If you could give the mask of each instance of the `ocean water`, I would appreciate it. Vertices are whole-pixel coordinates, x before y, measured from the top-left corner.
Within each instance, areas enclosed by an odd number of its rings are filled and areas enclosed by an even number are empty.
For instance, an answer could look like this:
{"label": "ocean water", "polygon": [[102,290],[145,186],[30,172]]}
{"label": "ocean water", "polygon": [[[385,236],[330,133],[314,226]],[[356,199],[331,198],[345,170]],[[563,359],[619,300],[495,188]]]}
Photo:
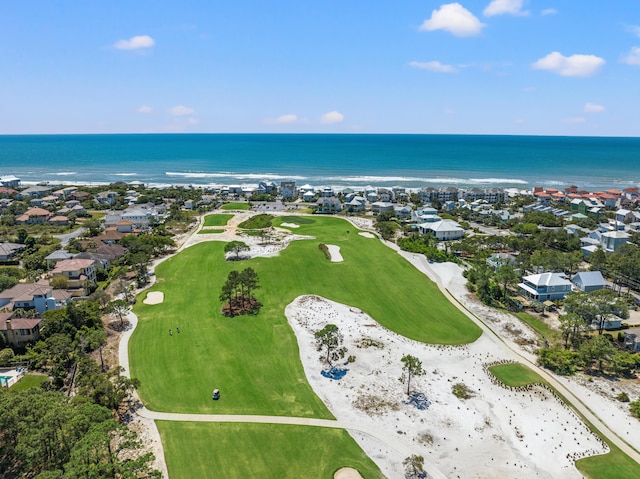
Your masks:
{"label": "ocean water", "polygon": [[307,183],[317,186],[401,186],[416,188],[427,186],[472,186],[529,189],[535,186],[553,186],[559,188],[573,184],[586,189],[623,188],[640,185],[640,138],[459,135],[398,135],[250,134],[115,134],[111,135],[0,135],[0,175],[17,175],[26,184],[45,181],[55,184],[105,184],[118,181],[138,181],[155,186],[178,185],[226,185],[239,184],[256,185],[260,180],[282,181],[293,180],[299,185]]}

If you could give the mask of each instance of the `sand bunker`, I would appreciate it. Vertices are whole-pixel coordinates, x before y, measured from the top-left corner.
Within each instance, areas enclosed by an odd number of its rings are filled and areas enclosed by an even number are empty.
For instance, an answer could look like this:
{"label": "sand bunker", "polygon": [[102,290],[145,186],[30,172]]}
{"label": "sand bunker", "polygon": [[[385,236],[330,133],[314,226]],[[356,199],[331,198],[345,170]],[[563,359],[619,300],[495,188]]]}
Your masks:
{"label": "sand bunker", "polygon": [[283,222],[282,224],[281,222],[281,226],[291,228],[299,228],[299,226],[298,224],[290,223]]}
{"label": "sand bunker", "polygon": [[164,300],[164,293],[162,292],[155,291],[153,292],[148,292],[146,297],[143,301],[144,304],[153,305],[162,303]]}
{"label": "sand bunker", "polygon": [[358,234],[362,236],[368,238],[370,238],[374,239],[375,237],[376,236],[369,232],[359,232]]}
{"label": "sand bunker", "polygon": [[[485,334],[472,344],[457,347],[428,345],[407,339],[386,329],[358,309],[315,296],[303,296],[287,306],[285,312],[298,340],[303,367],[310,385],[338,420],[356,423],[389,432],[414,453],[425,457],[425,471],[433,469],[451,478],[491,477],[529,479],[580,479],[582,475],[573,464],[574,458],[606,452],[606,448],[589,430],[582,421],[546,389],[536,387],[530,391],[510,391],[495,383],[484,368],[484,364],[505,358],[505,350]],[[344,336],[344,345],[356,359],[346,366],[347,374],[337,382],[320,375],[323,365],[318,358],[314,333],[328,323],[335,324]],[[353,432],[353,437],[388,477],[404,477],[402,462],[407,456],[369,436]],[[425,394],[431,404],[422,411],[407,402],[406,387],[398,381],[402,374],[402,357],[405,353],[420,358],[426,374],[412,379],[411,388]],[[463,383],[474,395],[468,399],[460,399],[453,394],[452,385]]]}
{"label": "sand bunker", "polygon": [[359,472],[355,469],[349,467],[345,467],[338,470],[334,475],[334,479],[363,479]]}
{"label": "sand bunker", "polygon": [[342,262],[343,258],[340,252],[340,247],[335,245],[327,244],[327,248],[331,257],[331,262]]}

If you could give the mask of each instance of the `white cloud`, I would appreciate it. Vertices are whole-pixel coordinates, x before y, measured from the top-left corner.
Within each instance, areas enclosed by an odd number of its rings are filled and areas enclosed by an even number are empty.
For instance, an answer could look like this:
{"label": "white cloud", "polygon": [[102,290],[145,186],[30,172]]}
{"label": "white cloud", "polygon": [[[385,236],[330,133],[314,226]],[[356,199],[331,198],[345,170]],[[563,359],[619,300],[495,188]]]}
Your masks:
{"label": "white cloud", "polygon": [[517,124],[524,124],[525,122],[525,120],[521,119],[518,119],[514,120],[514,123]]}
{"label": "white cloud", "polygon": [[542,16],[543,15],[554,15],[558,13],[556,9],[554,8],[548,8],[541,11]]}
{"label": "white cloud", "polygon": [[114,46],[116,49],[127,50],[135,50],[145,48],[149,48],[155,45],[155,41],[150,36],[144,35],[131,37],[129,40],[120,40],[115,43]]}
{"label": "white cloud", "polygon": [[627,28],[627,30],[637,37],[640,37],[640,26],[636,25],[632,25]]}
{"label": "white cloud", "polygon": [[518,16],[524,16],[529,15],[529,11],[522,11],[523,0],[492,0],[482,13],[487,17],[508,14]]}
{"label": "white cloud", "polygon": [[538,89],[535,87],[525,87],[521,90],[526,93],[537,91],[536,90]]}
{"label": "white cloud", "polygon": [[433,10],[430,19],[424,21],[419,30],[433,31],[438,30],[445,30],[458,37],[474,36],[480,34],[482,29],[485,25],[480,22],[471,12],[458,3],[442,4],[438,10]]}
{"label": "white cloud", "polygon": [[453,73],[457,72],[457,69],[450,65],[440,63],[442,62],[437,61],[421,62],[413,61],[409,63],[411,67],[430,71],[446,73]]}
{"label": "white cloud", "polygon": [[621,59],[622,63],[625,63],[631,65],[640,65],[640,47],[638,47],[634,46],[626,56]]}
{"label": "white cloud", "polygon": [[176,116],[182,116],[191,115],[195,113],[195,110],[191,108],[183,106],[184,105],[178,105],[169,109],[168,111],[171,115]]}
{"label": "white cloud", "polygon": [[447,107],[443,109],[443,113],[447,115],[455,115],[456,113],[455,109]]}
{"label": "white cloud", "polygon": [[332,111],[324,114],[320,117],[320,119],[321,123],[326,124],[330,124],[341,123],[344,119],[344,115],[340,113],[337,111]]}
{"label": "white cloud", "polygon": [[191,117],[187,119],[188,126],[189,125],[197,125],[199,122],[199,120],[195,118]]}
{"label": "white cloud", "polygon": [[296,114],[285,114],[273,119],[270,119],[270,122],[272,123],[283,124],[287,124],[296,123],[300,120]]}
{"label": "white cloud", "polygon": [[585,112],[583,113],[596,113],[600,112],[605,111],[605,107],[604,106],[587,102],[584,107],[583,111]]}
{"label": "white cloud", "polygon": [[558,52],[553,52],[532,64],[533,69],[547,70],[558,74],[562,76],[583,77],[591,76],[595,74],[605,62],[605,60],[594,55],[589,55],[575,54],[567,57]]}
{"label": "white cloud", "polygon": [[152,107],[146,105],[142,105],[136,110],[138,113],[145,114],[150,114],[154,111]]}
{"label": "white cloud", "polygon": [[570,117],[563,119],[562,122],[570,124],[581,124],[586,122],[586,119],[583,117]]}

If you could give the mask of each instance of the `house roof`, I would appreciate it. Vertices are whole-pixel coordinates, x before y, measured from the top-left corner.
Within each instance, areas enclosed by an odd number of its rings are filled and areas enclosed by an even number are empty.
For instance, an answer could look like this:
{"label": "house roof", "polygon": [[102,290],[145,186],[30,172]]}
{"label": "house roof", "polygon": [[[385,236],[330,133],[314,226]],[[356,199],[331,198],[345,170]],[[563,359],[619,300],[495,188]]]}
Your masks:
{"label": "house roof", "polygon": [[28,216],[50,216],[52,213],[45,209],[35,207],[37,208],[31,208],[27,210],[24,214]]}
{"label": "house roof", "polygon": [[[15,330],[22,329],[31,329],[41,323],[42,319],[40,318],[10,318],[11,329]],[[7,330],[7,320],[3,321],[0,321],[0,330],[5,331]]]}
{"label": "house roof", "polygon": [[32,301],[34,295],[45,295],[52,291],[51,286],[33,283],[20,283],[4,291],[0,292],[0,299],[9,299],[13,301]]}
{"label": "house roof", "polygon": [[554,273],[548,272],[546,273],[536,274],[523,277],[523,279],[537,286],[537,287],[544,286],[565,286],[571,284],[562,273]]}
{"label": "house roof", "polygon": [[45,257],[45,260],[54,261],[58,261],[72,259],[75,255],[65,250],[56,250],[56,251],[52,253]]}
{"label": "house roof", "polygon": [[600,271],[590,271],[588,272],[580,272],[573,276],[572,281],[574,283],[579,280],[583,286],[601,286],[605,284],[604,279]]}
{"label": "house roof", "polygon": [[1,243],[0,244],[0,255],[5,256],[9,256],[20,250],[25,248],[26,246],[22,244],[13,243],[9,242],[3,242]]}
{"label": "house roof", "polygon": [[431,230],[435,232],[458,231],[462,231],[463,229],[458,223],[452,220],[445,219],[443,220],[431,223],[424,223],[424,228]]}
{"label": "house roof", "polygon": [[89,259],[68,259],[59,262],[56,266],[50,273],[55,274],[60,273],[68,271],[76,271],[87,268],[93,265],[96,261]]}

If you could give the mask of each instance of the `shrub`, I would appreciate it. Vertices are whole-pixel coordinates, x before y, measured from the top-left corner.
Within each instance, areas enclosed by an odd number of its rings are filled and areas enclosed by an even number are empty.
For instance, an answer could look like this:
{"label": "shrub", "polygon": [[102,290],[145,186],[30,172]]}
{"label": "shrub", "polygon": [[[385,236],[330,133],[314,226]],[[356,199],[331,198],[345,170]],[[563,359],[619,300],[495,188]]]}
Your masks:
{"label": "shrub", "polygon": [[616,399],[619,401],[624,402],[628,402],[631,400],[626,392],[622,392],[616,396]]}
{"label": "shrub", "polygon": [[331,255],[328,248],[326,244],[321,243],[318,246],[320,250],[321,251],[322,251],[324,255],[327,260],[331,260]]}
{"label": "shrub", "polygon": [[637,418],[638,419],[640,419],[640,400],[635,400],[637,401],[630,402],[629,404],[631,415]]}
{"label": "shrub", "polygon": [[469,387],[462,383],[456,383],[452,388],[452,393],[460,399],[469,399],[475,395],[473,391]]}

